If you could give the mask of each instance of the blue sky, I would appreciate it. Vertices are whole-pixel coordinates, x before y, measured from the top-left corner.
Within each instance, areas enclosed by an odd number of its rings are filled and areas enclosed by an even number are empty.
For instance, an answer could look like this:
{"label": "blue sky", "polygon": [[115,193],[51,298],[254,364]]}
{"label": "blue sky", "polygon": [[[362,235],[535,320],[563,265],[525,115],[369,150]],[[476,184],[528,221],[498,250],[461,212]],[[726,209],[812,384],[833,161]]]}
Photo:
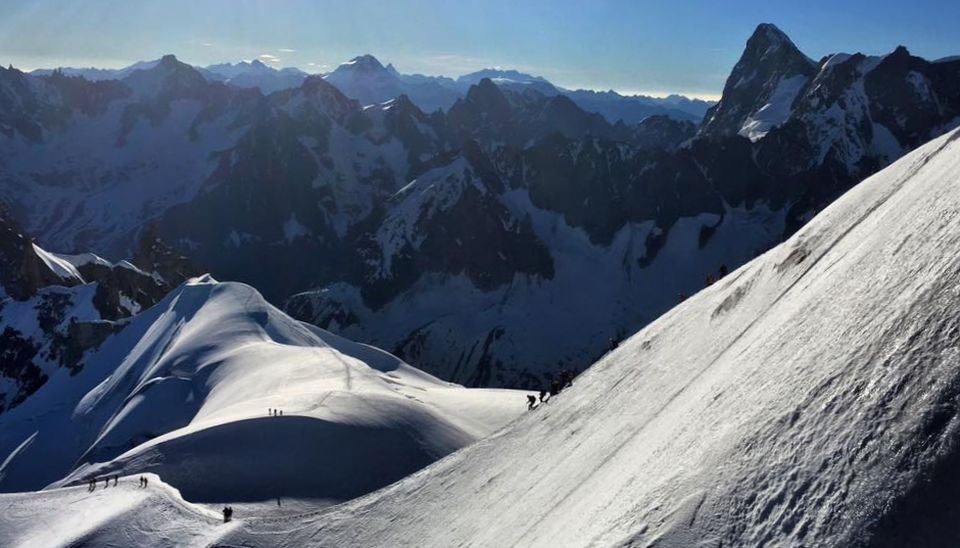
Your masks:
{"label": "blue sky", "polygon": [[260,57],[279,66],[298,66],[312,72],[325,71],[356,55],[368,52],[406,72],[457,75],[490,66],[516,68],[540,75],[564,86],[659,94],[674,92],[704,96],[717,95],[752,30],[761,22],[772,22],[788,33],[805,53],[816,59],[833,51],[884,53],[903,43],[916,55],[934,58],[960,53],[960,0],[849,0],[845,1],[649,0],[488,0],[484,1],[442,0],[1,0],[0,5],[0,62],[27,69],[54,66],[91,66],[118,67],[171,52],[193,65]]}

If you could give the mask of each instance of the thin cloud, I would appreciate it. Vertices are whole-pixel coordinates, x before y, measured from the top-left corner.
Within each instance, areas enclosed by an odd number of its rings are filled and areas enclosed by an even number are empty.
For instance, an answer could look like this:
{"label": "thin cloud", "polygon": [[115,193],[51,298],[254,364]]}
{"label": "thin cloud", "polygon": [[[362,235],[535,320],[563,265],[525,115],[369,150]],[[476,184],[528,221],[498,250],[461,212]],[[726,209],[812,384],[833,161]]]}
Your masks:
{"label": "thin cloud", "polygon": [[278,49],[279,52],[288,53],[293,53],[297,50],[294,49],[286,48],[282,48]]}
{"label": "thin cloud", "polygon": [[262,60],[269,63],[279,63],[281,59],[271,54],[263,53],[265,54],[261,54],[257,57]]}
{"label": "thin cloud", "polygon": [[212,47],[213,45],[214,44],[207,42],[205,42],[201,44],[203,47]]}

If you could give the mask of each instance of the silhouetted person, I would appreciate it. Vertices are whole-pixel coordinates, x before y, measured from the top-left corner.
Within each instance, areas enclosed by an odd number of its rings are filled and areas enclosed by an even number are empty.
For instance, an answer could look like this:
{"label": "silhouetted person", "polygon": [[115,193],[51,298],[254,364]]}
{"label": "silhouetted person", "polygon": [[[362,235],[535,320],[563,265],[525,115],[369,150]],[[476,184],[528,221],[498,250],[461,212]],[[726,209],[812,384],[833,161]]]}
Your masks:
{"label": "silhouetted person", "polygon": [[539,400],[542,404],[544,402],[547,392],[546,390],[542,389],[539,392]]}
{"label": "silhouetted person", "polygon": [[725,264],[721,264],[719,268],[719,277],[721,278],[725,277],[728,273],[728,269],[726,265]]}
{"label": "silhouetted person", "polygon": [[528,410],[532,410],[536,404],[537,400],[536,396],[532,395],[528,395],[527,397],[528,405]]}
{"label": "silhouetted person", "polygon": [[230,512],[229,507],[224,507],[222,511],[224,523],[226,523],[230,521]]}
{"label": "silhouetted person", "polygon": [[114,476],[114,485],[116,486],[118,484],[119,476],[118,474]]}
{"label": "silhouetted person", "polygon": [[106,488],[109,486],[109,482],[110,480],[109,476],[105,478],[104,479],[105,483],[104,488]]}
{"label": "silhouetted person", "polygon": [[148,477],[144,477],[144,487],[147,487],[148,485],[148,481],[149,481]]}
{"label": "silhouetted person", "polygon": [[283,416],[283,413],[282,408],[279,412],[279,416]]}
{"label": "silhouetted person", "polygon": [[687,297],[684,293],[680,293],[678,298],[680,303],[684,302],[687,298]]}

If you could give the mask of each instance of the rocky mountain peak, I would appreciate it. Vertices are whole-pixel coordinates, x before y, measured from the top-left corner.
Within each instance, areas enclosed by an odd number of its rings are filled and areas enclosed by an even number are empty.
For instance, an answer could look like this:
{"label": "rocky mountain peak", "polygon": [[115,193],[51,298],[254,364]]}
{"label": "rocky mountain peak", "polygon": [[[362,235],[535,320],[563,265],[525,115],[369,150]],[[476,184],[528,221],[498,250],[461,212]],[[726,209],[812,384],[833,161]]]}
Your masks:
{"label": "rocky mountain peak", "polygon": [[369,54],[365,54],[356,57],[347,62],[340,65],[335,71],[345,70],[354,72],[367,73],[385,73],[390,74],[389,70],[385,68],[377,58]]}
{"label": "rocky mountain peak", "polygon": [[33,296],[40,287],[60,283],[66,285],[70,284],[70,280],[64,280],[50,269],[38,255],[31,239],[27,236],[6,207],[0,204],[0,290],[17,300],[25,300]]}
{"label": "rocky mountain peak", "polygon": [[490,78],[485,78],[475,85],[471,86],[466,95],[466,101],[475,105],[484,110],[495,111],[509,110],[510,106],[507,98],[497,85],[492,82]]}
{"label": "rocky mountain peak", "polygon": [[[766,23],[758,26],[747,42],[743,53],[726,82],[720,102],[707,112],[700,133],[707,135],[725,135],[740,134],[754,139],[764,135],[770,128],[784,121],[789,114],[792,102],[804,84],[816,75],[818,69],[816,63],[801,52],[787,35],[774,25]],[[756,116],[762,111],[762,116]]]}
{"label": "rocky mountain peak", "polygon": [[346,117],[359,110],[359,104],[354,100],[346,96],[336,87],[319,75],[311,75],[304,79],[299,92],[321,111],[336,120],[342,122]]}
{"label": "rocky mountain peak", "polygon": [[169,67],[174,67],[180,63],[174,54],[167,54],[162,56],[158,64],[160,66],[166,67],[171,68]]}
{"label": "rocky mountain peak", "polygon": [[790,48],[798,52],[799,50],[792,41],[783,31],[773,24],[769,23],[761,23],[757,27],[747,42],[747,51],[754,51],[767,52],[776,50],[780,48]]}

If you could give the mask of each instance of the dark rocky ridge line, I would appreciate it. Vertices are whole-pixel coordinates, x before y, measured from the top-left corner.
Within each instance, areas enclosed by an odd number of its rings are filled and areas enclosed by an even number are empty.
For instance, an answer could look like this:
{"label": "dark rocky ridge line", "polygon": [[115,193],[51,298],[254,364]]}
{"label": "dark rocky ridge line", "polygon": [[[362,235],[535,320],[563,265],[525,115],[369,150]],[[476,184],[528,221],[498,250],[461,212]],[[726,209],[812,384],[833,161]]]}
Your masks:
{"label": "dark rocky ridge line", "polygon": [[[81,371],[84,354],[98,347],[109,336],[123,329],[126,319],[139,310],[147,309],[158,302],[172,289],[197,272],[187,259],[175,252],[158,239],[156,229],[148,227],[142,235],[137,253],[130,264],[103,264],[92,256],[78,260],[75,270],[79,277],[55,271],[40,256],[33,242],[13,220],[8,210],[0,205],[0,287],[7,297],[0,301],[0,379],[13,384],[13,390],[0,393],[0,413],[16,406],[42,387],[56,368],[65,368],[72,375]],[[21,312],[8,317],[3,311],[15,307]],[[16,323],[24,319],[23,309],[28,308],[27,324]],[[83,289],[84,284],[93,284],[92,292]],[[37,330],[29,331],[31,322],[35,322]],[[88,298],[90,308],[83,308]],[[145,271],[134,265],[142,265]]]}

